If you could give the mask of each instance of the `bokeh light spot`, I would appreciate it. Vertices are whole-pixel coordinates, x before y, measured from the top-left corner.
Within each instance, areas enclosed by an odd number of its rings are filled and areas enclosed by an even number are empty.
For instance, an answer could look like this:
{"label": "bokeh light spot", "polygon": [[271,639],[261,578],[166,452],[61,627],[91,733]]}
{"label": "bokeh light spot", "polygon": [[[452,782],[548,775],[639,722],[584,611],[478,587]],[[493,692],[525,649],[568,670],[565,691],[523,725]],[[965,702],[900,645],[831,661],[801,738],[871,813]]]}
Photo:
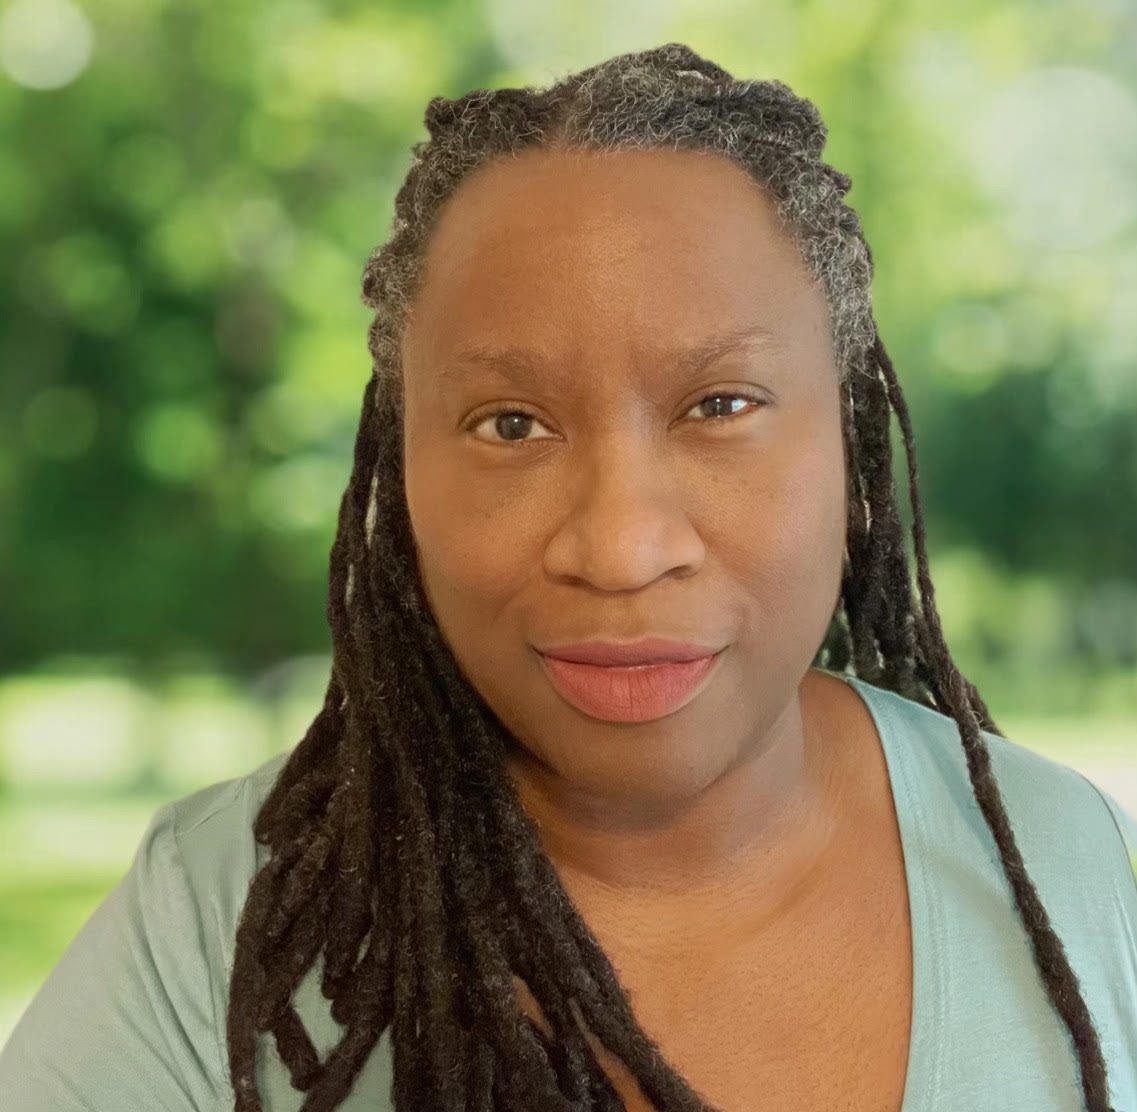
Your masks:
{"label": "bokeh light spot", "polygon": [[1056,248],[1082,248],[1102,242],[1122,230],[1137,213],[1137,104],[1129,91],[1104,73],[1077,67],[1056,66],[1031,71],[1009,84],[997,95],[972,137],[972,152],[978,180],[1004,208],[1009,231],[1026,241]]}
{"label": "bokeh light spot", "polygon": [[212,417],[199,406],[178,402],[159,405],[144,411],[137,425],[135,443],[140,460],[151,474],[163,480],[178,482],[193,479],[212,471],[220,459],[222,446],[221,432]]}
{"label": "bokeh light spot", "polygon": [[17,83],[31,89],[44,90],[60,88],[72,82],[88,65],[93,50],[94,36],[92,27],[85,13],[69,0],[17,0],[0,13],[0,67]]}

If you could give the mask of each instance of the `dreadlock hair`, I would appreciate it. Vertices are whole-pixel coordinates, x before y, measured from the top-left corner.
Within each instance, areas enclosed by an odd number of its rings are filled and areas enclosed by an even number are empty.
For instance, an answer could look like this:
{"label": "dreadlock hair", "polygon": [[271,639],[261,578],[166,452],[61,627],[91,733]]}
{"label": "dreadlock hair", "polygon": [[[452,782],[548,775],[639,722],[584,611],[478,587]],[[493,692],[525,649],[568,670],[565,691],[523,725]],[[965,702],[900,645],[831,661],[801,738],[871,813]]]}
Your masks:
{"label": "dreadlock hair", "polygon": [[[592,1052],[581,1024],[624,1064],[660,1112],[704,1112],[707,1107],[640,1027],[612,965],[567,895],[504,768],[512,736],[462,673],[435,623],[420,584],[403,488],[401,335],[433,223],[447,199],[484,162],[531,148],[618,150],[677,147],[715,151],[742,166],[770,195],[828,301],[840,388],[848,483],[847,543],[837,610],[813,662],[899,693],[956,720],[975,797],[993,835],[1046,991],[1072,1038],[1088,1112],[1112,1112],[1100,1040],[1067,957],[1020,855],[980,729],[1001,736],[976,688],[961,675],[945,645],[929,572],[909,415],[870,309],[871,256],[856,213],[842,201],[852,182],[820,159],[827,132],[814,105],[776,80],[739,81],[680,43],[614,57],[543,88],[505,88],[431,99],[424,118],[431,139],[413,146],[413,165],[396,198],[391,237],[366,262],[361,293],[375,313],[368,335],[374,370],[365,388],[352,468],[331,553],[327,614],[333,637],[333,660],[323,705],[282,768],[254,823],[255,838],[273,852],[251,882],[236,934],[227,1019],[228,1058],[237,1112],[261,1112],[255,1069],[257,1034],[270,1031],[307,1112],[338,1108],[383,1031],[392,1027],[394,1103],[399,1112],[620,1110],[625,1106]],[[323,951],[322,991],[344,1036],[322,1062],[291,1001],[293,990]],[[906,450],[919,597],[915,604],[892,472],[890,413],[896,411]],[[519,984],[530,990],[548,1023],[538,1025],[518,1007]]]}

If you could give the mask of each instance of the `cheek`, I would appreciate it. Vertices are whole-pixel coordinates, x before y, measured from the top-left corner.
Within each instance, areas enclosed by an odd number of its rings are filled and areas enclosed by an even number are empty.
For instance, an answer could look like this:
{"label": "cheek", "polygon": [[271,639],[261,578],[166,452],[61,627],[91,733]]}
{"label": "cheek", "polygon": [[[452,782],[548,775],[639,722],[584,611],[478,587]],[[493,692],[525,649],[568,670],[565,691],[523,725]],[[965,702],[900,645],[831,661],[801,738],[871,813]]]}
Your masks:
{"label": "cheek", "polygon": [[774,519],[779,523],[780,549],[785,557],[800,565],[803,571],[813,575],[825,575],[827,570],[827,557],[843,553],[845,534],[845,477],[842,457],[821,444],[811,447],[803,443],[799,456],[792,467],[787,469],[785,480],[775,493]]}
{"label": "cheek", "polygon": [[807,639],[823,635],[836,603],[840,584],[846,532],[846,482],[843,444],[838,420],[797,422],[792,434],[767,445],[762,458],[732,474],[733,499],[717,498],[713,516],[718,524],[708,524],[708,545],[719,550],[745,595],[751,598],[756,637],[777,627],[788,637],[795,628]]}
{"label": "cheek", "polygon": [[491,484],[479,484],[461,476],[459,470],[441,453],[418,449],[415,441],[408,440],[405,471],[407,505],[424,591],[442,631],[454,646],[462,644],[466,627],[476,625],[486,633],[493,618],[524,585],[527,569],[536,558],[524,533],[533,518],[517,505],[509,492]]}

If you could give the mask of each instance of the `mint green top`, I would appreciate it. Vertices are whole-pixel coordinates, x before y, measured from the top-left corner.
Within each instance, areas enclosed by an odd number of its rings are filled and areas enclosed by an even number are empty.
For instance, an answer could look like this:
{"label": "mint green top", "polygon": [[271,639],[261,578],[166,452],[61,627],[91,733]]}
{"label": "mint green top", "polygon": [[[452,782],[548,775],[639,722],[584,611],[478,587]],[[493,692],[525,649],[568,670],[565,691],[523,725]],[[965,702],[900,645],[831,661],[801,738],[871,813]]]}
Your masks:
{"label": "mint green top", "polygon": [[[269,851],[252,837],[252,822],[287,754],[279,755],[246,776],[209,786],[156,810],[128,871],[81,928],[20,1019],[0,1054],[0,1105],[8,1112],[216,1112],[234,1107],[225,1042],[228,988],[236,925],[251,878]],[[1074,1112],[1083,1108],[1071,1040],[1046,995],[988,828],[973,796],[955,723],[927,707],[844,676],[866,701],[882,738],[901,834],[909,892],[914,952],[913,1018],[903,1112]],[[1116,1110],[1137,1112],[1137,821],[1081,774],[998,736],[984,735],[1023,858],[1076,974],[1102,1041]],[[341,1109],[347,1112],[392,1110],[390,1029],[383,1034]],[[297,989],[296,1006],[322,1057],[345,1030],[333,1021],[319,987],[320,958]],[[298,1111],[304,1094],[292,1088],[271,1037],[262,1036],[257,1060],[265,1112]]]}

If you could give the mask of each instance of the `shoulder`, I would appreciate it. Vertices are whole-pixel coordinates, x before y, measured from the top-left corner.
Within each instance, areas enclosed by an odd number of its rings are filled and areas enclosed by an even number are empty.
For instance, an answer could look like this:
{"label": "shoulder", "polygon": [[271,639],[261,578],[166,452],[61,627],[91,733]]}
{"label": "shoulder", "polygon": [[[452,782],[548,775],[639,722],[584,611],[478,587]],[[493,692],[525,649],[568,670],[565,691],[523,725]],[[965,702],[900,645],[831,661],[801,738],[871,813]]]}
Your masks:
{"label": "shoulder", "polygon": [[168,805],[174,833],[182,842],[201,826],[213,828],[222,827],[241,820],[252,807],[253,815],[267,796],[284,766],[291,755],[290,751],[275,755],[245,775],[205,786],[174,801]]}
{"label": "shoulder", "polygon": [[[196,906],[208,914],[203,915],[203,944],[209,966],[221,987],[227,984],[228,971],[232,968],[236,929],[253,877],[268,858],[270,849],[256,842],[253,830],[256,817],[290,754],[286,752],[273,757],[244,776],[208,785],[169,803],[156,814],[151,825],[157,836],[166,838],[177,857]],[[225,1017],[219,1006],[225,992],[216,992],[219,1028],[224,1031]]]}
{"label": "shoulder", "polygon": [[[1076,769],[1029,748],[1015,740],[986,730],[980,732],[990,759],[990,767],[1014,830],[1028,838],[1037,852],[1046,853],[1053,861],[1072,863],[1093,858],[1100,866],[1104,859],[1131,880],[1130,852],[1133,846],[1135,825],[1118,801]],[[907,775],[905,785],[918,793],[930,814],[945,820],[949,814],[986,824],[973,791],[967,757],[955,719],[900,695],[857,680],[855,684],[873,713],[885,748]]]}
{"label": "shoulder", "polygon": [[252,828],[257,815],[291,754],[284,752],[269,759],[246,775],[205,786],[168,804],[159,813],[166,824],[187,869],[196,877],[222,863],[234,876],[246,871],[250,878],[260,863]]}
{"label": "shoulder", "polygon": [[[269,760],[245,776],[207,786],[170,804],[168,826],[199,908],[206,912],[203,944],[208,955],[214,1020],[221,1058],[226,1058],[227,1013],[237,928],[253,877],[269,858],[271,849],[256,842],[253,830],[256,817],[292,752],[286,752]],[[321,988],[324,960],[321,950],[294,990],[293,1005],[320,1059],[326,1059],[342,1039],[347,1029],[333,1018]],[[341,1105],[343,1112],[389,1108],[392,1077],[391,1031],[388,1027],[365,1064],[348,1096]],[[302,1093],[295,1089],[273,1038],[258,1034],[257,1083],[268,1110],[299,1109]]]}
{"label": "shoulder", "polygon": [[[991,766],[1022,860],[1075,974],[1099,1032],[1114,1084],[1129,1093],[1137,1082],[1137,824],[1115,797],[1072,767],[1038,753],[1010,738],[982,731]],[[863,683],[859,686],[877,722],[892,770],[898,813],[922,859],[917,867],[939,938],[953,948],[957,971],[951,985],[971,984],[970,1006],[999,992],[999,966],[1021,963],[1021,922],[994,837],[976,800],[960,735],[955,719],[896,694]],[[1005,999],[1016,999],[1035,986],[1033,968],[1005,985]],[[982,966],[982,979],[966,980],[964,968]],[[992,954],[992,964],[983,964],[982,954]]]}
{"label": "shoulder", "polygon": [[157,808],[143,831],[128,870],[82,926],[23,1013],[0,1053],[0,1081],[7,1110],[53,1108],[62,1112],[99,1107],[135,1112],[159,1107],[176,1111],[232,1106],[222,1035],[226,1028],[226,987],[236,922],[255,863],[252,823],[259,797],[271,787],[274,761],[244,778],[216,784]]}
{"label": "shoulder", "polygon": [[[1077,770],[998,734],[980,731],[990,758],[990,766],[1022,859],[1060,936],[1070,939],[1084,968],[1098,966],[1104,979],[1121,977],[1133,1008],[1137,1008],[1137,872],[1134,868],[1137,825],[1116,799]],[[877,722],[889,761],[897,807],[912,829],[921,831],[919,843],[930,860],[929,872],[941,890],[975,908],[1011,907],[1012,895],[995,839],[973,791],[968,761],[955,720],[898,694],[857,682]]]}

